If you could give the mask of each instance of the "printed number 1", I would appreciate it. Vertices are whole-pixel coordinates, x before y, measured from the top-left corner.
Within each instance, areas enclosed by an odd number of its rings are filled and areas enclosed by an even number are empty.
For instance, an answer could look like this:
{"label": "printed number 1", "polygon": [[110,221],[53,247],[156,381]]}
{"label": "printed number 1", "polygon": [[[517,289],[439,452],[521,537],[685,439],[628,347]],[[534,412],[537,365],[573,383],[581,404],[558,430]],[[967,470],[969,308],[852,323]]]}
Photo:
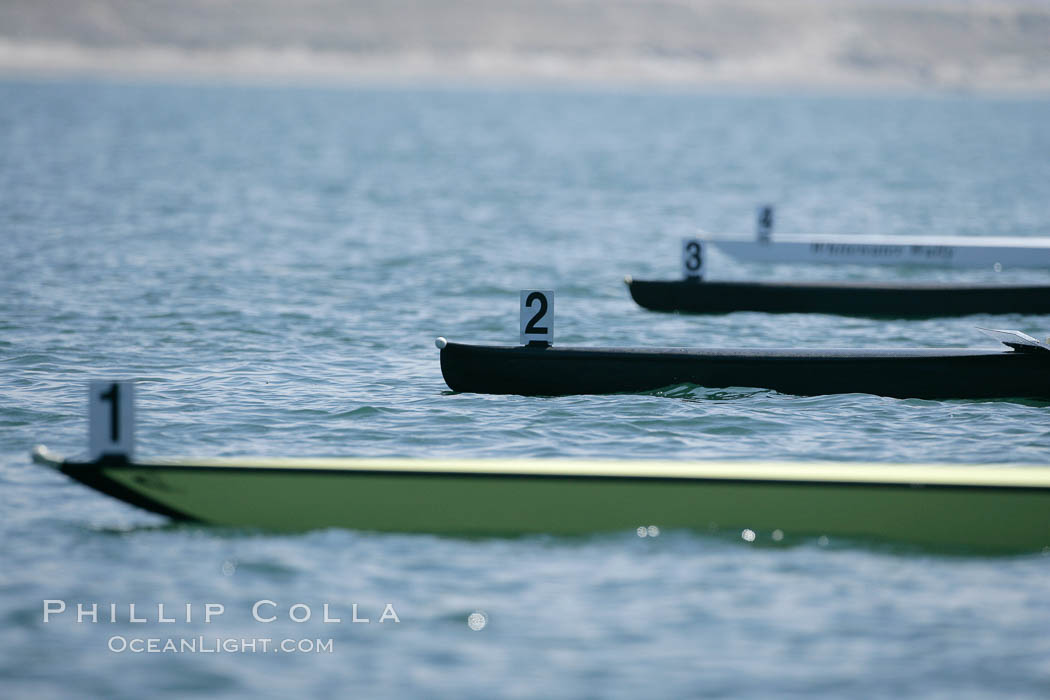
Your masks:
{"label": "printed number 1", "polygon": [[111,402],[111,441],[115,443],[119,441],[119,384],[112,383],[108,391],[104,392],[100,395],[101,400]]}
{"label": "printed number 1", "polygon": [[539,310],[526,325],[525,332],[527,334],[533,333],[544,334],[548,333],[548,328],[544,326],[535,326],[536,322],[543,318],[548,309],[548,304],[546,296],[540,293],[534,291],[526,298],[526,307],[531,309],[534,301],[539,301]]}

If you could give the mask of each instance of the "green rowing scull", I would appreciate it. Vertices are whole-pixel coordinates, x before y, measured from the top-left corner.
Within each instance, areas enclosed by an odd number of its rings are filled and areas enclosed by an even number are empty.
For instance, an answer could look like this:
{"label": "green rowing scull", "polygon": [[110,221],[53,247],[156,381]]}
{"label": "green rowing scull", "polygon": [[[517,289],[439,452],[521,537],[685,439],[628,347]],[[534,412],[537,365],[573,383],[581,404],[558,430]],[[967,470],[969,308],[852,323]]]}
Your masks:
{"label": "green rowing scull", "polygon": [[106,455],[94,461],[68,461],[38,446],[32,458],[106,494],[173,519],[219,525],[291,531],[336,527],[366,530],[460,535],[577,534],[634,530],[640,526],[715,532],[781,532],[790,537],[834,536],[906,543],[932,548],[985,552],[1038,551],[1050,545],[1050,469],[1044,467],[822,463],[697,462],[539,459],[464,459],[356,458],[280,459],[270,458],[152,459],[141,462]]}

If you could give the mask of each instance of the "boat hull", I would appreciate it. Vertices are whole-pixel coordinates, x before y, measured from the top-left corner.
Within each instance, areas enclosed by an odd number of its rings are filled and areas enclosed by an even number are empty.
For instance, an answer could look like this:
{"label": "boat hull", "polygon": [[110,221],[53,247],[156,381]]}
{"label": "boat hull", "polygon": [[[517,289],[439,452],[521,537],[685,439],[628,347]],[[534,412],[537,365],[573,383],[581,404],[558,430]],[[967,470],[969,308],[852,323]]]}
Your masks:
{"label": "boat hull", "polygon": [[997,314],[1010,313],[1041,314],[1050,313],[1050,285],[993,285],[830,283],[782,283],[702,281],[652,281],[631,279],[626,281],[632,297],[640,306],[655,311],[711,314],[747,311],[778,313],[820,313],[857,316],[899,318],[923,318],[977,314]]}
{"label": "boat hull", "polygon": [[1015,398],[1050,398],[1050,353],[953,349],[883,350],[720,350],[518,347],[479,346],[447,342],[440,352],[441,369],[448,387],[457,392],[546,396],[640,392],[686,383],[712,388],[741,387],[765,388],[796,395],[863,393],[900,398],[946,399]]}
{"label": "boat hull", "polygon": [[1050,470],[1039,468],[957,466],[649,461],[332,459],[298,460],[267,459],[163,460],[142,464],[111,460],[80,464],[34,454],[34,458],[99,491],[175,519],[218,525],[292,531],[337,527],[376,531],[505,536],[534,533],[569,535],[632,530],[653,525],[662,528],[740,534],[746,527],[767,541],[775,529],[792,539],[825,535],[875,539],[930,547],[990,551],[1034,551],[1050,545]]}

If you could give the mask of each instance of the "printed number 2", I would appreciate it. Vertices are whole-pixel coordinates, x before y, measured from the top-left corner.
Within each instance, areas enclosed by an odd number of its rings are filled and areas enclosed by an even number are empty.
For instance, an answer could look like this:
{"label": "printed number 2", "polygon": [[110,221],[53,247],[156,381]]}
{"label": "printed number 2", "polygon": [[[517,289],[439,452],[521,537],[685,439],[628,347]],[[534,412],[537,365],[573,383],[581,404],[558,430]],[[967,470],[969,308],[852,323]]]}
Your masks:
{"label": "printed number 2", "polygon": [[534,333],[539,334],[548,334],[548,328],[544,326],[536,326],[536,322],[546,315],[548,308],[548,302],[546,296],[538,292],[534,291],[527,297],[525,306],[531,309],[534,301],[539,301],[539,310],[525,326],[525,333],[530,334]]}
{"label": "printed number 2", "polygon": [[553,344],[555,303],[553,290],[527,290],[520,290],[519,299],[519,338],[522,345]]}
{"label": "printed number 2", "polygon": [[109,401],[111,405],[110,408],[111,441],[115,443],[119,441],[119,385],[115,383],[111,383],[108,391],[100,393],[100,398],[104,401]]}

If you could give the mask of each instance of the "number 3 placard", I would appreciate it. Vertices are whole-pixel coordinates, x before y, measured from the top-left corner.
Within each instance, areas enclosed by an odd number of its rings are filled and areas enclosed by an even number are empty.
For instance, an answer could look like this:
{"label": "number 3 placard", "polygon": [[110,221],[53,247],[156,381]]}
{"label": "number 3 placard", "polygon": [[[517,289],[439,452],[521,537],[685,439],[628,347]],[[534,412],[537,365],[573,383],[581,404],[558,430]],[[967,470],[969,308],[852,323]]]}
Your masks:
{"label": "number 3 placard", "polygon": [[705,259],[703,241],[695,238],[683,239],[682,255],[683,277],[687,279],[702,279],[705,267]]}
{"label": "number 3 placard", "polygon": [[554,336],[554,295],[553,290],[521,290],[520,295],[520,340],[522,344],[538,343],[552,345]]}

